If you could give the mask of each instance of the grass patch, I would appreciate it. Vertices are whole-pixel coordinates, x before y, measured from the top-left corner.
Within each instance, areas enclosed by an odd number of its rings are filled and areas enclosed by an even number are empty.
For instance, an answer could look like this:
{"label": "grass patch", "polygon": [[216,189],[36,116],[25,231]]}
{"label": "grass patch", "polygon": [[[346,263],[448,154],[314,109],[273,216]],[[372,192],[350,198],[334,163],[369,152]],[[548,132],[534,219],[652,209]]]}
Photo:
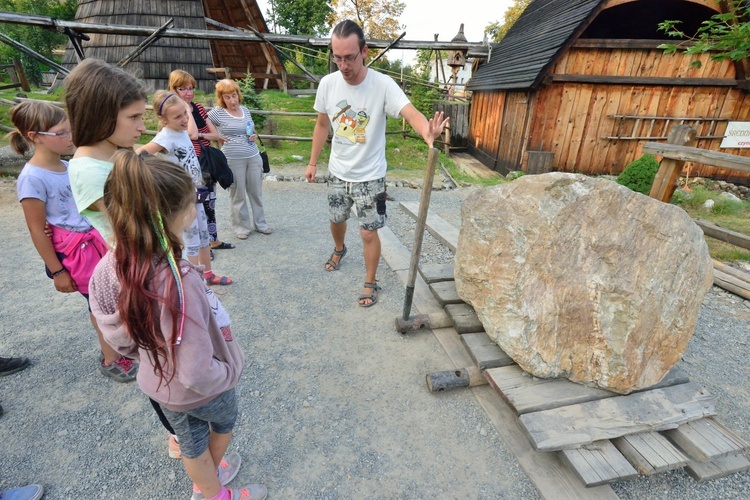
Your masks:
{"label": "grass patch", "polygon": [[[682,208],[693,218],[701,219],[713,222],[724,228],[744,234],[750,235],[750,201],[734,201],[721,196],[718,192],[711,191],[702,186],[695,186],[689,194],[681,191],[676,191],[672,203]],[[750,251],[706,236],[706,239],[712,258],[725,262],[750,262]],[[708,210],[704,205],[707,200],[714,200],[714,206]]]}

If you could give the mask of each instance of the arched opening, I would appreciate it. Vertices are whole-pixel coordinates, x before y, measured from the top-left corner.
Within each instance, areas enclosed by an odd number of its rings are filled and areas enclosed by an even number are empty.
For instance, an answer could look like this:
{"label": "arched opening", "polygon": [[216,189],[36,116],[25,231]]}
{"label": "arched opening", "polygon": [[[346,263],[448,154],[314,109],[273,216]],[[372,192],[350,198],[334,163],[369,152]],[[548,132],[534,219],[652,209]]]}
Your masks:
{"label": "arched opening", "polygon": [[603,10],[583,33],[581,38],[612,39],[653,39],[662,40],[670,38],[664,33],[657,30],[658,24],[666,20],[678,20],[682,21],[678,28],[690,36],[694,34],[703,22],[718,12],[706,6],[682,0],[664,0],[657,2],[646,0],[641,0],[622,4]]}

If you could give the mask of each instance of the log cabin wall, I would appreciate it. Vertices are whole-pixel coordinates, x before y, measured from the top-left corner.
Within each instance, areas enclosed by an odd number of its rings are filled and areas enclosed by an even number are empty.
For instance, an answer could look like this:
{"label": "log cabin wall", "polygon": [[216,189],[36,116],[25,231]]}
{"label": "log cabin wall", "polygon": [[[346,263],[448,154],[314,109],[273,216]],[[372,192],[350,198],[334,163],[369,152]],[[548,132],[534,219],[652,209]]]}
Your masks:
{"label": "log cabin wall", "polygon": [[[670,128],[684,122],[696,128],[699,138],[695,147],[718,151],[728,121],[747,121],[750,117],[750,102],[745,91],[724,85],[715,86],[710,83],[736,78],[735,67],[730,61],[714,62],[705,55],[701,57],[702,68],[690,68],[690,59],[681,54],[667,56],[657,49],[608,49],[572,47],[550,71],[550,84],[541,87],[535,101],[525,149],[550,151],[554,153],[553,170],[591,174],[618,174],[631,162],[641,156],[643,144],[650,141],[665,140]],[[597,83],[594,77],[587,84],[585,76],[633,77],[633,81],[648,82],[649,78],[701,79],[704,83],[692,81],[692,85],[652,85]],[[687,164],[684,171],[692,176],[707,176],[747,184],[749,176],[703,165]],[[724,149],[720,151],[750,157],[750,149]],[[524,126],[519,120],[517,128]]]}
{"label": "log cabin wall", "polygon": [[[704,21],[726,7],[712,0],[558,0],[533,0],[501,41],[493,45],[487,62],[479,66],[466,87],[472,94],[469,141],[469,151],[489,167],[502,172],[527,168],[531,151],[533,171],[556,170],[594,174],[617,174],[640,155],[645,142],[665,140],[670,127],[686,122],[698,130],[697,147],[718,151],[728,121],[748,121],[750,113],[749,88],[750,64],[748,60],[715,62],[703,54],[700,68],[690,67],[694,57],[682,54],[666,55],[659,47],[665,36],[656,29],[663,19],[680,19],[685,33],[694,33]],[[687,164],[686,172],[750,184],[747,174],[734,174],[711,167]],[[730,153],[750,156],[750,152],[743,149],[724,149]]]}

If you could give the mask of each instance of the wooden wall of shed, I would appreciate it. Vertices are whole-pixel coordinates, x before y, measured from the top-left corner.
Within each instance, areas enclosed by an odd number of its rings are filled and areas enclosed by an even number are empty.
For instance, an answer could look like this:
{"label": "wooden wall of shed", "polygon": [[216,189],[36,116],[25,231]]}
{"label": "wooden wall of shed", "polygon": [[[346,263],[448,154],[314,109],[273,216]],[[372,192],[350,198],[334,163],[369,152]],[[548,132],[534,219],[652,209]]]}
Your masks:
{"label": "wooden wall of shed", "polygon": [[[587,49],[574,47],[567,52],[550,71],[552,83],[541,87],[529,100],[530,109],[527,120],[521,109],[510,108],[509,103],[522,102],[524,93],[514,92],[474,92],[471,109],[469,151],[489,167],[504,173],[509,170],[525,169],[528,149],[554,152],[553,170],[591,174],[618,174],[631,162],[641,156],[642,146],[651,140],[605,139],[620,136],[653,137],[666,136],[669,129],[680,121],[615,119],[613,115],[707,118],[727,118],[734,121],[750,121],[750,99],[746,91],[724,86],[707,86],[627,85],[606,83],[555,82],[555,75],[624,76],[645,79],[649,77],[676,78],[735,79],[735,66],[730,62],[713,62],[703,55],[701,68],[690,68],[691,59],[683,55],[666,56],[657,49]],[[750,174],[734,173],[713,167],[687,163],[684,170],[692,176],[705,176],[750,185]],[[703,139],[696,142],[696,147],[750,157],[749,149],[719,149],[721,139]],[[715,122],[711,135],[720,136],[725,132],[727,121]],[[709,123],[697,123],[698,135],[709,135]]]}
{"label": "wooden wall of shed", "polygon": [[[750,101],[746,92],[732,87],[707,86],[675,86],[554,83],[539,91],[528,141],[528,148],[555,152],[554,170],[597,174],[618,174],[631,162],[641,156],[642,146],[650,140],[605,139],[609,137],[664,137],[677,122],[615,119],[613,115],[707,118],[726,118],[736,121],[746,121],[750,115]],[[665,55],[659,49],[615,49],[609,50],[574,47],[566,53],[550,71],[550,75],[630,76],[645,80],[650,77],[677,78],[736,79],[735,65],[730,61],[712,62],[707,54],[701,55],[701,68],[689,66],[693,58],[681,54]],[[747,184],[750,177],[746,174],[732,173],[706,165],[686,164],[685,170],[692,176],[709,176]],[[703,139],[696,142],[695,147],[718,151],[722,139]],[[710,135],[721,136],[725,132],[727,121],[716,123]],[[709,122],[696,123],[698,135],[709,135]],[[721,151],[750,157],[750,149],[725,149]],[[545,115],[544,123],[537,119]]]}

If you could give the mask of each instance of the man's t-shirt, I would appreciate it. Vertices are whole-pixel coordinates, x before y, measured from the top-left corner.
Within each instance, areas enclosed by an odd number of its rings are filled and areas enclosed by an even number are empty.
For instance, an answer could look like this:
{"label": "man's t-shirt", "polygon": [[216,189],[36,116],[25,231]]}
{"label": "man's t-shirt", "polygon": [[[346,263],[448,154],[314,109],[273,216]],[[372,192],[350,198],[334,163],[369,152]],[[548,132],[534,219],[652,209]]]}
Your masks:
{"label": "man's t-shirt", "polygon": [[347,84],[339,71],[322,78],[316,96],[314,108],[317,112],[327,114],[333,127],[332,149],[328,167],[331,174],[345,181],[352,182],[363,182],[383,178],[386,173],[385,142],[386,120],[387,116],[398,118],[402,109],[409,103],[407,96],[393,79],[368,68],[365,79],[358,85]]}

